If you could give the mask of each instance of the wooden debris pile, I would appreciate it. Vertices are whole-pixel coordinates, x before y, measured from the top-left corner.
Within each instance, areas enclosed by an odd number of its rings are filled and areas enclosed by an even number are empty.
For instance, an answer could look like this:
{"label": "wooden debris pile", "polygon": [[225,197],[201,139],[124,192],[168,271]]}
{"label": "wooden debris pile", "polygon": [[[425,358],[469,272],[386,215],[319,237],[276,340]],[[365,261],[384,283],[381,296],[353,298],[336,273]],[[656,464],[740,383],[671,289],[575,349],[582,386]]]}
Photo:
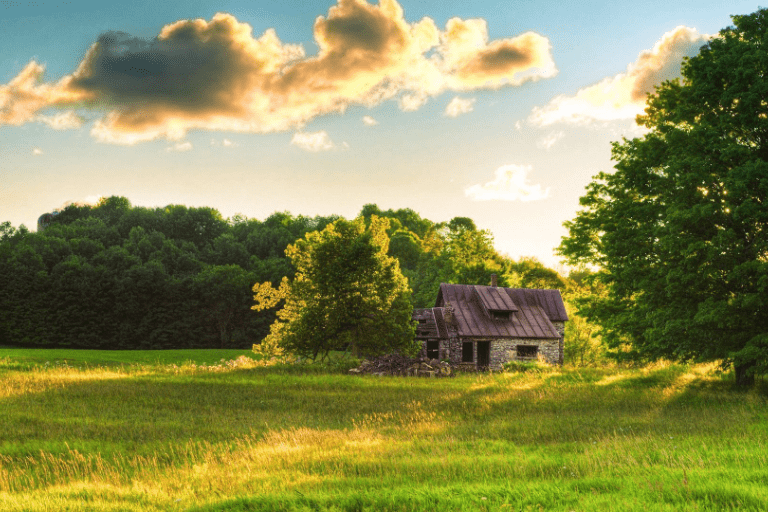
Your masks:
{"label": "wooden debris pile", "polygon": [[381,376],[387,375],[402,376],[429,377],[447,377],[455,375],[455,370],[449,362],[432,359],[413,359],[405,356],[394,354],[379,357],[372,360],[366,360],[357,368],[349,369],[349,374],[365,374]]}

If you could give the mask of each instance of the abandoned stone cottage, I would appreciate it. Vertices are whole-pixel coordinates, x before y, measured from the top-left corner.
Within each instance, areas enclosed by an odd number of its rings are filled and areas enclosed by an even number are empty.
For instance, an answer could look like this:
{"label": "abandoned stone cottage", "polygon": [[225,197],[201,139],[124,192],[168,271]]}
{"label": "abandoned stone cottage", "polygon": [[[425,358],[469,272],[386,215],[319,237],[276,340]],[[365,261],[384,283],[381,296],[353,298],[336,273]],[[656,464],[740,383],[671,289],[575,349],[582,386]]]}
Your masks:
{"label": "abandoned stone cottage", "polygon": [[433,359],[448,360],[459,365],[480,369],[500,369],[503,363],[510,361],[528,361],[540,358],[552,364],[562,364],[565,323],[568,319],[564,304],[559,290],[505,288],[496,286],[495,275],[491,286],[441,284],[434,308],[414,309],[413,318],[418,322],[416,336],[423,344],[421,356]]}

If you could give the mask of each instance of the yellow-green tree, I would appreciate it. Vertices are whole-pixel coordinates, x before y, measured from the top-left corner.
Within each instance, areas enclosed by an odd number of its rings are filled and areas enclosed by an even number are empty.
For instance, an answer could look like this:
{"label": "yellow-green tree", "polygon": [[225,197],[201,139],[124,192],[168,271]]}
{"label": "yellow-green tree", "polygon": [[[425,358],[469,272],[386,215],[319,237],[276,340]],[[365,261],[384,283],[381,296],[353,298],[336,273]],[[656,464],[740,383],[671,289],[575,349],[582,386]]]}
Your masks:
{"label": "yellow-green tree", "polygon": [[363,219],[349,221],[341,219],[329,225],[321,231],[312,232],[288,247],[285,252],[297,270],[293,281],[284,280],[276,290],[268,283],[254,286],[256,304],[252,309],[259,310],[274,306],[281,300],[286,301],[264,342],[303,357],[324,359],[333,350],[351,350],[356,353],[369,356],[397,351],[412,354],[419,348],[414,339],[410,290],[396,259],[387,255],[389,240],[386,231],[389,226],[388,220],[373,215],[367,228]]}

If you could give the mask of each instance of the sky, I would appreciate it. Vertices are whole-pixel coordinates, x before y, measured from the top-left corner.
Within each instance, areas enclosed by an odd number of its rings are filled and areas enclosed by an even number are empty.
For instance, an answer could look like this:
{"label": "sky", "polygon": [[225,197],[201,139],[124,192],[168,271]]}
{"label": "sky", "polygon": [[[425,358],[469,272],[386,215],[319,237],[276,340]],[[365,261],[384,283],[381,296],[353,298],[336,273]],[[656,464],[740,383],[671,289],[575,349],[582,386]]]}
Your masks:
{"label": "sky", "polygon": [[654,86],[679,76],[682,58],[692,55],[736,15],[757,11],[757,2],[737,0],[558,1],[540,0],[381,0],[378,4],[359,0],[134,1],[129,4],[80,1],[0,1],[0,220],[35,229],[37,217],[72,202],[96,202],[99,197],[126,196],[134,206],[210,206],[227,218],[237,214],[262,219],[279,210],[308,216],[338,214],[353,219],[365,204],[374,203],[383,209],[410,208],[436,223],[463,215],[493,234],[497,250],[515,259],[531,255],[551,267],[560,265],[554,250],[579,208],[579,198],[595,174],[612,169],[610,142],[644,135],[635,122]]}

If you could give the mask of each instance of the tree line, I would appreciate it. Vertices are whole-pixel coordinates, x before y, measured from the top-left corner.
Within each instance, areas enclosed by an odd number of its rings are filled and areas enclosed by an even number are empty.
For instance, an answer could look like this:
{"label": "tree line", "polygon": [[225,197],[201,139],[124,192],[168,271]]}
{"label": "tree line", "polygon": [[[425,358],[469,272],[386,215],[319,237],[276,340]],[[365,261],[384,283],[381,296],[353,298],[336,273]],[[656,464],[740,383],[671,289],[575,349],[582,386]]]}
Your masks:
{"label": "tree line", "polygon": [[[48,218],[48,226],[35,232],[3,222],[0,228],[0,344],[8,346],[32,346],[115,349],[210,348],[247,348],[263,339],[277,316],[274,310],[252,311],[254,284],[268,282],[277,287],[284,278],[293,279],[297,270],[286,254],[286,247],[343,219],[338,216],[299,217],[286,212],[274,213],[262,221],[239,215],[226,219],[214,208],[173,205],[155,208],[132,206],[127,198],[115,196],[101,199],[97,205],[69,205]],[[457,217],[447,222],[432,222],[410,209],[383,210],[372,204],[363,206],[356,222],[370,229],[371,219],[385,219],[386,256],[394,258],[407,281],[409,307],[433,306],[440,283],[489,284],[492,272],[499,276],[499,286],[555,288],[566,290],[569,281],[533,258],[515,261],[495,251],[490,232],[478,228],[470,218]]]}

